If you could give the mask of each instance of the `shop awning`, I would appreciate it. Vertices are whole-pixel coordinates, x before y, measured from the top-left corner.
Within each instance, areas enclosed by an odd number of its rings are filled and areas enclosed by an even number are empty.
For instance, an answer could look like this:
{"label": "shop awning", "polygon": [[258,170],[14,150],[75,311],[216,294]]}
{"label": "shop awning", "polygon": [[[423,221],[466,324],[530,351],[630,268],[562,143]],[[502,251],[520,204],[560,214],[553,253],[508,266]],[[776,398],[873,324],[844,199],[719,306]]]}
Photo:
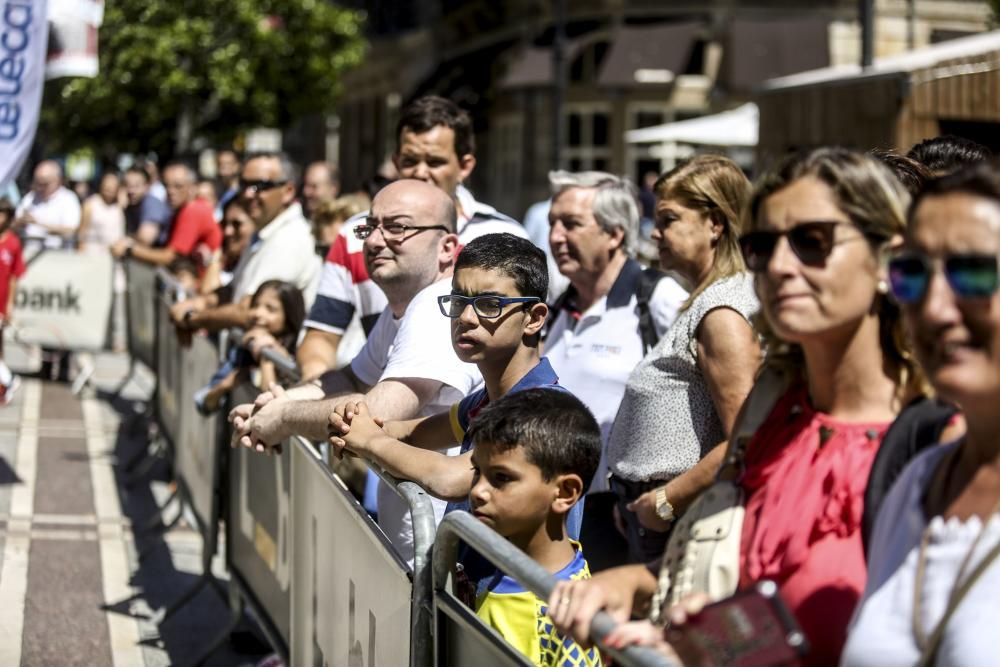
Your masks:
{"label": "shop awning", "polygon": [[598,85],[613,87],[630,87],[643,84],[641,76],[637,77],[637,72],[648,72],[667,71],[670,75],[664,80],[655,80],[659,83],[670,83],[676,76],[684,73],[691,55],[694,42],[702,27],[701,23],[685,22],[640,27],[626,26],[617,31],[613,38],[611,48],[602,65],[598,80]]}
{"label": "shop awning", "polygon": [[626,142],[632,144],[671,143],[734,147],[755,147],[758,142],[759,116],[757,105],[748,103],[735,109],[720,113],[626,132]]}

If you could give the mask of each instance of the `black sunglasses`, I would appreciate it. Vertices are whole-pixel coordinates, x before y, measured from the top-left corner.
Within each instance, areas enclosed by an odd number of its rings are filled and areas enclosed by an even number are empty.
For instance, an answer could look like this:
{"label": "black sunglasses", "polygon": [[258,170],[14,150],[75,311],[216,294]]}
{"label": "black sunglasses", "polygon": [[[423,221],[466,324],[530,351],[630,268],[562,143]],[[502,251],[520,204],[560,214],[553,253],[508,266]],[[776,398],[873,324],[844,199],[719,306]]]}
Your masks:
{"label": "black sunglasses", "polygon": [[281,180],[269,180],[265,179],[255,180],[248,180],[240,179],[239,184],[239,191],[242,193],[249,189],[252,194],[255,194],[273,189],[284,185],[289,182],[287,179]]}
{"label": "black sunglasses", "polygon": [[934,260],[920,253],[907,253],[891,259],[889,263],[889,276],[893,294],[901,304],[914,304],[924,297],[938,262],[943,263],[943,271],[949,285],[956,295],[961,298],[987,298],[992,296],[1000,286],[1000,277],[997,256],[973,253],[948,255],[940,260]]}
{"label": "black sunglasses", "polygon": [[741,251],[748,269],[753,272],[761,272],[765,271],[781,237],[787,237],[790,248],[802,263],[808,266],[822,266],[833,250],[834,246],[852,241],[869,238],[863,235],[839,240],[835,240],[835,230],[838,225],[852,224],[840,221],[811,221],[799,224],[785,231],[755,231],[742,235],[739,240]]}

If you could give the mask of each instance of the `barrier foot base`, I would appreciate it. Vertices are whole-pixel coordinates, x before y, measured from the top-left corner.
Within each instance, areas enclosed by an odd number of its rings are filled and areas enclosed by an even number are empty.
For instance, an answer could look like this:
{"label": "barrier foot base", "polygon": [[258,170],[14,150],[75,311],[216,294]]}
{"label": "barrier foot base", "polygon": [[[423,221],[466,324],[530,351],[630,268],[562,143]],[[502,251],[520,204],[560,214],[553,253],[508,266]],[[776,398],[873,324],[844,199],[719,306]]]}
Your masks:
{"label": "barrier foot base", "polygon": [[133,486],[143,480],[146,476],[161,459],[164,451],[161,445],[156,443],[140,453],[126,464],[125,469],[130,473],[128,477],[124,482],[125,486]]}
{"label": "barrier foot base", "polygon": [[112,390],[111,395],[112,398],[119,398],[133,377],[136,371],[136,362],[134,358],[130,356],[129,361],[129,365],[126,374],[119,384]]}
{"label": "barrier foot base", "polygon": [[243,615],[242,604],[238,609],[234,610],[229,620],[223,630],[196,656],[191,661],[191,665],[199,666],[205,663],[208,659],[213,654],[226,643],[234,630],[238,627]]}
{"label": "barrier foot base", "polygon": [[159,626],[166,621],[178,611],[190,602],[213,578],[212,574],[209,572],[204,574],[186,591],[172,603],[168,606],[162,607],[150,618],[151,622]]}
{"label": "barrier foot base", "polygon": [[183,510],[181,507],[175,516],[167,523],[163,522],[163,514],[174,501],[179,498],[180,494],[179,490],[175,490],[159,508],[134,531],[134,534],[143,535],[151,533],[163,533],[167,532],[176,526],[183,517]]}
{"label": "barrier foot base", "polygon": [[83,361],[80,370],[71,387],[71,391],[74,396],[79,396],[84,389],[89,385],[92,378],[96,371],[96,367],[92,361]]}

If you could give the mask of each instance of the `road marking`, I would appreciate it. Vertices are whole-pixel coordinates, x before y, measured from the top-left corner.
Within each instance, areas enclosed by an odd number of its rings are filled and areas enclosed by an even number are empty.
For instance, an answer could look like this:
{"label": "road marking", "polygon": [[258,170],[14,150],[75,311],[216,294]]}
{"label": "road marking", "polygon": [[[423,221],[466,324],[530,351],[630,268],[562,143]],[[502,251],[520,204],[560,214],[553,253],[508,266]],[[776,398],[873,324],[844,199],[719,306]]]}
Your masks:
{"label": "road marking", "polygon": [[74,526],[93,526],[107,524],[130,526],[131,521],[126,517],[103,517],[99,519],[93,514],[44,514],[40,513],[32,516],[26,516],[10,514],[0,516],[0,523],[7,523],[8,527],[15,522],[26,522],[39,525]]}
{"label": "road marking", "polygon": [[[5,539],[3,554],[3,568],[0,577],[0,665],[20,665],[22,649],[25,600],[27,589],[30,546],[30,537],[26,535],[11,535]],[[41,400],[41,385],[37,379],[25,379],[20,429],[14,466],[21,483],[14,486],[11,493],[10,513],[15,516],[30,517],[32,513],[37,469],[38,425]]]}
{"label": "road marking", "polygon": [[[123,524],[122,512],[112,465],[114,459],[110,454],[110,441],[101,427],[103,422],[100,406],[95,399],[86,398],[82,400],[82,407],[94,500],[95,515],[100,527],[98,540],[101,563],[104,601],[111,603],[132,598],[137,590],[129,585],[131,570],[128,551],[131,534]],[[141,647],[138,621],[130,616],[121,614],[108,609],[105,613],[108,624],[112,658],[115,667],[141,667],[145,664]]]}

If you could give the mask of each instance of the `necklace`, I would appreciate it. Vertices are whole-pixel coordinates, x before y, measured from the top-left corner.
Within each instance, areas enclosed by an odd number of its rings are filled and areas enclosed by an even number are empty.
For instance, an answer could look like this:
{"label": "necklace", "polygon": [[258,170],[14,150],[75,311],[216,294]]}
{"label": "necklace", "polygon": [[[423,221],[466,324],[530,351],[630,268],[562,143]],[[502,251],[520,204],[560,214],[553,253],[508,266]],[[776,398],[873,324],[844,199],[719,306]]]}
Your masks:
{"label": "necklace", "polygon": [[1000,543],[989,552],[966,580],[966,572],[992,517],[1000,512],[1000,502],[998,502],[983,520],[982,527],[962,560],[959,570],[948,596],[945,612],[929,637],[924,631],[921,611],[927,556],[927,549],[929,544],[931,528],[929,522],[922,534],[919,550],[914,590],[913,613],[912,623],[914,636],[918,647],[926,655],[932,639],[939,641],[945,625],[975,580],[985,569],[988,564],[1000,554]]}

